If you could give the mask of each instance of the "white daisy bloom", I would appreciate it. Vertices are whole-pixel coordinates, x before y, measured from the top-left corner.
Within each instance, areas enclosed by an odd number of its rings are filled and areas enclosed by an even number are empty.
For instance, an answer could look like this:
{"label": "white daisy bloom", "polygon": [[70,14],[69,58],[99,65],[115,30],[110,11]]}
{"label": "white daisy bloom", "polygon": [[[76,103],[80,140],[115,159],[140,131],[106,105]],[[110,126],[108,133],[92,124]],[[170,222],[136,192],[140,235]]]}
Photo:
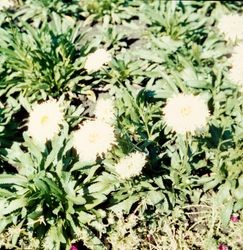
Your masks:
{"label": "white daisy bloom", "polygon": [[96,103],[95,109],[94,112],[95,117],[99,120],[106,122],[110,124],[114,123],[115,119],[115,115],[114,104],[112,99],[109,99],[99,98]]}
{"label": "white daisy bloom", "polygon": [[195,96],[191,94],[177,94],[168,100],[163,110],[164,118],[166,125],[172,128],[172,130],[179,134],[185,134],[189,132],[193,134],[197,130],[203,129],[207,123],[207,119],[209,116],[209,111],[207,106],[203,99],[199,96]]}
{"label": "white daisy bloom", "polygon": [[3,10],[1,9],[12,7],[14,5],[12,1],[6,0],[0,0],[0,10]]}
{"label": "white daisy bloom", "polygon": [[92,121],[85,121],[81,127],[76,131],[74,133],[74,140],[73,144],[75,149],[76,149],[78,154],[81,161],[86,162],[94,162],[98,156],[103,157],[103,153],[104,154],[111,150],[113,145],[116,144],[116,140],[114,130],[114,128],[108,124],[102,121],[98,120]]}
{"label": "white daisy bloom", "polygon": [[237,39],[243,39],[243,16],[238,14],[231,14],[229,15],[223,15],[220,19],[217,26],[220,31],[220,32],[224,34],[226,40],[229,41],[229,40],[234,41]]}
{"label": "white daisy bloom", "polygon": [[59,103],[55,100],[50,100],[39,104],[35,105],[32,111],[30,112],[28,124],[28,134],[35,140],[39,142],[45,143],[48,140],[52,139],[55,135],[59,133],[60,129],[60,124],[62,124],[64,117],[64,115],[59,106]]}
{"label": "white daisy bloom", "polygon": [[240,43],[236,46],[233,48],[232,55],[230,59],[230,63],[231,62],[233,67],[235,66],[242,65],[243,67],[243,60],[242,62],[243,54],[243,42]]}
{"label": "white daisy bloom", "polygon": [[233,65],[229,72],[229,79],[234,83],[238,85],[239,85],[241,93],[242,91],[243,93],[243,64],[241,65]]}
{"label": "white daisy bloom", "polygon": [[110,54],[104,49],[97,49],[95,52],[88,55],[85,63],[84,68],[89,72],[96,71],[102,68],[103,65],[109,63],[111,60],[112,59]]}
{"label": "white daisy bloom", "polygon": [[230,59],[230,60],[232,67],[229,72],[229,79],[234,83],[240,86],[240,91],[243,92],[243,60],[242,62],[243,54],[243,41],[233,48],[232,55]]}
{"label": "white daisy bloom", "polygon": [[122,158],[115,166],[115,170],[119,175],[122,179],[128,179],[135,176],[139,175],[141,172],[146,163],[146,157],[145,153],[139,152],[133,152],[135,153],[130,153],[130,154]]}

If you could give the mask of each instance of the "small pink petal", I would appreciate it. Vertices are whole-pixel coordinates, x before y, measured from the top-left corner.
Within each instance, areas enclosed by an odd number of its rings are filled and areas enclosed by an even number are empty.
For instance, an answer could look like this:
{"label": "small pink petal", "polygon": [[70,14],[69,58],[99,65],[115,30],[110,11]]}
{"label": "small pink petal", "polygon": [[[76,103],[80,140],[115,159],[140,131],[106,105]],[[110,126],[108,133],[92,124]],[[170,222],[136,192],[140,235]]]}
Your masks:
{"label": "small pink petal", "polygon": [[219,246],[218,250],[228,250],[228,246],[224,244],[221,243]]}
{"label": "small pink petal", "polygon": [[73,245],[72,243],[70,250],[78,250],[78,246],[75,242]]}
{"label": "small pink petal", "polygon": [[232,214],[232,215],[230,219],[231,221],[235,223],[238,222],[239,222],[239,215],[237,214]]}

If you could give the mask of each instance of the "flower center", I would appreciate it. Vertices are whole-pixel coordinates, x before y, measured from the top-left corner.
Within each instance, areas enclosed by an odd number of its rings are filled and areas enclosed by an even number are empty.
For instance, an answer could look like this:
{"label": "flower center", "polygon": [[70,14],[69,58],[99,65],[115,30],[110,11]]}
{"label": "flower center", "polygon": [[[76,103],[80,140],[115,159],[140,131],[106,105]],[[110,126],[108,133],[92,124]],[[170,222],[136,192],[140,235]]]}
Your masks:
{"label": "flower center", "polygon": [[185,107],[181,108],[180,112],[183,117],[187,117],[191,112],[191,108],[187,106],[188,107]]}
{"label": "flower center", "polygon": [[49,116],[46,115],[42,116],[40,122],[42,125],[44,124],[48,121],[48,117]]}
{"label": "flower center", "polygon": [[91,143],[95,143],[97,140],[99,136],[98,133],[93,133],[89,135],[89,142]]}

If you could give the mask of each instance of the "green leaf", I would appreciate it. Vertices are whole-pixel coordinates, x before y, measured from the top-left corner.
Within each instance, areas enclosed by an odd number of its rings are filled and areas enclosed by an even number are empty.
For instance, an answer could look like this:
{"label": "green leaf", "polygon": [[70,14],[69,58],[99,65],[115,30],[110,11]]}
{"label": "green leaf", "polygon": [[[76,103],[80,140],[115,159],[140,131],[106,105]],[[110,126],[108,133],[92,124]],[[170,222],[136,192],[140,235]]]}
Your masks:
{"label": "green leaf", "polygon": [[234,197],[238,200],[243,199],[243,187],[239,186],[239,187],[233,190],[232,193]]}
{"label": "green leaf", "polygon": [[226,202],[228,203],[223,204],[223,207],[221,211],[221,219],[223,227],[226,227],[229,221],[232,214],[233,208],[233,202],[232,200],[230,201]]}
{"label": "green leaf", "polygon": [[0,222],[0,233],[2,233],[4,231],[8,224],[9,224],[13,221],[12,220],[10,217],[1,217]]}
{"label": "green leaf", "polygon": [[11,213],[19,209],[20,208],[25,207],[27,204],[26,200],[22,198],[20,198],[15,200],[14,200],[10,202],[9,202],[8,206],[4,208],[4,209],[0,211],[0,215],[6,215]]}
{"label": "green leaf", "polygon": [[34,181],[35,186],[42,192],[46,194],[49,194],[50,193],[50,189],[48,185],[47,186],[46,182],[38,178],[35,178]]}
{"label": "green leaf", "polygon": [[21,175],[15,174],[14,175],[8,174],[0,174],[0,185],[5,184],[13,184],[21,186],[25,187],[28,183],[28,179],[25,177]]}
{"label": "green leaf", "polygon": [[45,162],[44,168],[46,169],[52,164],[56,164],[58,158],[58,154],[61,149],[62,147],[63,149],[64,142],[68,135],[68,125],[66,123],[62,125],[64,126],[63,127],[62,132],[60,136],[55,136],[52,141],[52,149],[50,153],[48,155]]}
{"label": "green leaf", "polygon": [[72,167],[70,170],[72,172],[77,170],[81,170],[86,168],[90,166],[90,165],[94,165],[90,163],[91,164],[84,162],[76,162]]}
{"label": "green leaf", "polygon": [[231,186],[230,182],[226,181],[228,182],[225,182],[225,184],[221,185],[219,189],[219,193],[218,191],[216,199],[218,205],[222,204],[222,203],[230,197],[230,192]]}
{"label": "green leaf", "polygon": [[81,222],[82,224],[86,224],[91,222],[91,221],[95,219],[95,216],[89,213],[83,211],[79,211],[78,213],[78,217],[79,223]]}
{"label": "green leaf", "polygon": [[[163,200],[164,200],[165,196],[162,191],[147,191],[149,192],[145,193],[146,194],[145,199],[147,204],[150,205],[154,206]],[[142,197],[144,197],[143,194]]]}
{"label": "green leaf", "polygon": [[106,200],[107,198],[106,196],[100,193],[93,193],[90,197],[86,197],[86,199],[87,203],[84,205],[85,209],[89,210],[100,204]]}
{"label": "green leaf", "polygon": [[127,214],[129,213],[131,208],[133,204],[137,202],[140,198],[139,196],[130,196],[130,197],[123,201],[109,208],[111,210],[117,214],[119,215],[120,214],[124,212]]}
{"label": "green leaf", "polygon": [[67,195],[66,198],[72,202],[74,204],[78,205],[82,205],[86,203],[86,201],[84,197],[80,196],[71,195]]}
{"label": "green leaf", "polygon": [[168,36],[163,36],[159,38],[156,37],[156,38],[152,36],[152,42],[160,49],[166,50],[164,51],[167,53],[172,53],[176,51],[177,49],[183,45],[183,42],[181,41],[176,41],[170,38],[172,37]]}
{"label": "green leaf", "polygon": [[100,165],[94,165],[96,166],[91,166],[88,172],[88,176],[84,179],[83,184],[87,183],[92,179],[95,174],[95,173],[100,167]]}
{"label": "green leaf", "polygon": [[88,191],[91,193],[99,193],[106,194],[106,195],[110,193],[110,192],[114,190],[115,185],[117,181],[116,177],[112,175],[107,173],[104,173],[96,179],[96,182],[88,187]]}
{"label": "green leaf", "polygon": [[1,188],[0,189],[0,197],[9,197],[13,195],[13,192],[11,192],[5,189]]}
{"label": "green leaf", "polygon": [[15,226],[14,226],[17,230],[16,229],[15,234],[12,235],[12,240],[11,241],[12,245],[16,246],[18,239],[20,235],[22,226],[24,221],[22,221],[22,222]]}
{"label": "green leaf", "polygon": [[61,200],[63,197],[62,191],[60,189],[56,184],[55,182],[48,178],[42,178],[43,181],[49,186],[51,194],[55,196],[56,197]]}
{"label": "green leaf", "polygon": [[243,210],[243,199],[240,199],[242,200],[238,200],[235,204],[234,207],[234,211],[236,211],[236,212],[241,210],[242,208]]}
{"label": "green leaf", "polygon": [[87,227],[83,225],[81,225],[82,229],[83,233],[84,231],[83,235],[85,235],[85,238],[81,238],[83,241],[85,246],[86,246],[90,249],[105,250],[107,249],[103,244],[99,238]]}
{"label": "green leaf", "polygon": [[164,189],[165,189],[165,188],[162,177],[160,175],[159,177],[155,177],[154,180],[154,181],[158,186],[159,188]]}
{"label": "green leaf", "polygon": [[28,136],[26,132],[24,132],[23,135],[24,141],[25,139],[24,146],[26,146],[28,148],[31,153],[35,158],[37,162],[37,164],[41,164],[40,163],[42,159],[42,153],[40,153],[44,151],[44,147],[43,145],[35,144],[32,139]]}
{"label": "green leaf", "polygon": [[[206,191],[215,187],[222,181],[218,179],[213,179],[213,181],[211,177],[205,177],[203,181],[205,180],[210,179],[210,181],[204,184],[203,190]],[[201,180],[197,181],[200,182],[203,180]]]}
{"label": "green leaf", "polygon": [[32,109],[31,110],[31,106],[27,99],[22,95],[22,94],[21,92],[18,98],[18,99],[20,103],[25,109],[28,113],[30,113]]}
{"label": "green leaf", "polygon": [[62,220],[59,220],[55,223],[56,224],[51,226],[48,232],[48,236],[51,242],[52,240],[53,244],[56,247],[53,249],[60,249],[60,243],[63,242],[61,243],[66,243],[66,240],[63,234],[62,225],[63,224]]}

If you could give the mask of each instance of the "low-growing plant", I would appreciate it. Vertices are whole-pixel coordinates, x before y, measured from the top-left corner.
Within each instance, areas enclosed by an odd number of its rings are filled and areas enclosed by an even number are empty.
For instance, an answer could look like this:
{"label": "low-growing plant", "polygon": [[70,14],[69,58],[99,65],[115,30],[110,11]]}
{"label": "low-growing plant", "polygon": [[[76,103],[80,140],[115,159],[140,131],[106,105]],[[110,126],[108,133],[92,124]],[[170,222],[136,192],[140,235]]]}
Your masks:
{"label": "low-growing plant", "polygon": [[[8,151],[8,155],[7,162],[15,168],[15,174],[5,173],[1,173],[1,233],[9,236],[4,240],[12,245],[21,247],[19,241],[23,235],[25,238],[25,232],[31,233],[31,237],[35,238],[41,248],[46,249],[59,249],[61,246],[68,250],[72,240],[88,240],[87,244],[102,248],[102,244],[93,232],[94,229],[101,233],[105,230],[102,220],[105,216],[106,212],[102,209],[94,209],[106,200],[109,193],[114,189],[116,178],[107,173],[103,173],[99,171],[100,165],[84,165],[79,162],[72,151],[72,141],[68,136],[68,127],[65,123],[61,135],[45,146],[42,144],[37,144],[25,134],[24,136],[25,140],[23,144],[14,143]],[[97,171],[101,173],[95,178]]]}

